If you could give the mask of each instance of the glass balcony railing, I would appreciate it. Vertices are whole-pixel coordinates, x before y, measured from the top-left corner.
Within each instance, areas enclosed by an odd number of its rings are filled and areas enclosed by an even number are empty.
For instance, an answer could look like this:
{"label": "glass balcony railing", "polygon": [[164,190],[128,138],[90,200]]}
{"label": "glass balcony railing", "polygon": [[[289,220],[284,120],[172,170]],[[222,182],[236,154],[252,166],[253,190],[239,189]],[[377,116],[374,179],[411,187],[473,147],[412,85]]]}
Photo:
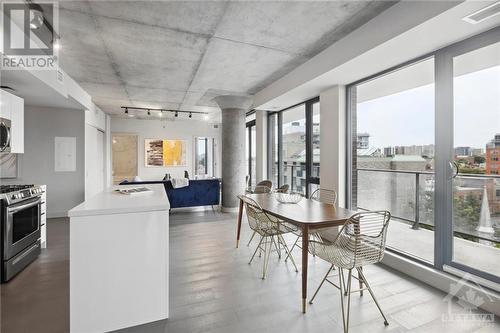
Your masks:
{"label": "glass balcony railing", "polygon": [[[359,210],[388,210],[392,213],[394,223],[389,229],[387,245],[391,248],[422,259],[429,262],[433,262],[434,254],[434,173],[429,171],[415,171],[376,169],[357,169],[357,187],[353,196],[353,200]],[[461,262],[485,271],[491,271],[491,264],[500,258],[500,175],[480,175],[459,173],[453,183],[453,224],[454,246],[453,260]],[[497,272],[492,272],[500,276],[500,267]]]}

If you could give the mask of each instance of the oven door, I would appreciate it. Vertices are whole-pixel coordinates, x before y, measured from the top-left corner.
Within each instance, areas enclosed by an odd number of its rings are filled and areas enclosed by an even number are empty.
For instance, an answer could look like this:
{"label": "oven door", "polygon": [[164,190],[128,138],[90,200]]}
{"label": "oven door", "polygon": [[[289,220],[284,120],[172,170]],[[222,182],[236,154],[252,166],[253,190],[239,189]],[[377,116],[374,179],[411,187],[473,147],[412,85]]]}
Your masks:
{"label": "oven door", "polygon": [[5,216],[6,218],[4,226],[4,260],[8,260],[23,250],[37,241],[40,237],[41,203],[41,198],[39,197],[34,198],[17,204],[5,207]]}

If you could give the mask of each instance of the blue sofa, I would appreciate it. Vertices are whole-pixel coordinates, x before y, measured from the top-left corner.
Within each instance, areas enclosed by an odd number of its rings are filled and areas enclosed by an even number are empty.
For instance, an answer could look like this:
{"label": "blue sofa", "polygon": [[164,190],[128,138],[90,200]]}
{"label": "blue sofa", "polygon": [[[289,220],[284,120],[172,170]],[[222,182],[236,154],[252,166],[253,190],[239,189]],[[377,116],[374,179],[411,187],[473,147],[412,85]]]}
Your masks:
{"label": "blue sofa", "polygon": [[191,207],[213,205],[219,205],[220,201],[220,179],[204,179],[200,180],[189,180],[189,186],[181,188],[173,188],[170,180],[160,181],[145,181],[133,182],[123,181],[118,185],[136,185],[159,184],[163,184],[167,195],[169,199],[171,208],[176,208]]}

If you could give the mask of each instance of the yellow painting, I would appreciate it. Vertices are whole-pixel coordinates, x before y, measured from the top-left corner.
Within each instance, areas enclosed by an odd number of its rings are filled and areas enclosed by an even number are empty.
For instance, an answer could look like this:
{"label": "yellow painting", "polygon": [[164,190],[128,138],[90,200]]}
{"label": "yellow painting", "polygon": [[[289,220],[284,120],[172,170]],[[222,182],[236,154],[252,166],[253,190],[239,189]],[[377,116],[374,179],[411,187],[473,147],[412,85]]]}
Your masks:
{"label": "yellow painting", "polygon": [[159,167],[163,166],[167,167],[174,166],[186,166],[186,140],[169,140],[149,139],[145,139],[145,162],[146,166],[155,166]]}

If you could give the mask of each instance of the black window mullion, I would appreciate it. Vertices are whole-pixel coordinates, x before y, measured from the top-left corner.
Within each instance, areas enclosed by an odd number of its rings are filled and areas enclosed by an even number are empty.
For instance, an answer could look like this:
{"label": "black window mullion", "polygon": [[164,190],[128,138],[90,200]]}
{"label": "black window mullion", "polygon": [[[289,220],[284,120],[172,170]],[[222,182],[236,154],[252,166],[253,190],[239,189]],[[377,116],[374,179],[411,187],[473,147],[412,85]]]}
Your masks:
{"label": "black window mullion", "polygon": [[305,105],[306,129],[306,143],[305,141],[306,149],[306,186],[305,193],[306,197],[309,197],[310,192],[309,188],[312,174],[313,152],[313,111],[312,107],[313,103],[309,101]]}

